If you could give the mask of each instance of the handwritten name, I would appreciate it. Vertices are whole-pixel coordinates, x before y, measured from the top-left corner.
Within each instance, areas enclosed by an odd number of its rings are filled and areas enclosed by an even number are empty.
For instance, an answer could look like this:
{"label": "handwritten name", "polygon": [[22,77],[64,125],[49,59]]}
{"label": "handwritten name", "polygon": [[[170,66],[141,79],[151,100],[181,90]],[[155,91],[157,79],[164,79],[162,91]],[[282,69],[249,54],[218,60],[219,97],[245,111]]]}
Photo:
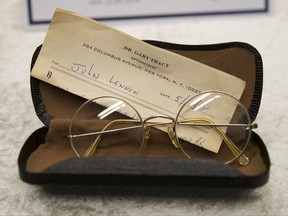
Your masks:
{"label": "handwritten name", "polygon": [[92,70],[94,66],[94,64],[93,64],[89,67],[85,66],[87,65],[77,63],[73,63],[73,66],[71,66],[71,70],[74,72],[78,73],[90,78],[95,79],[95,80],[99,78],[100,74],[98,73],[96,73],[92,72]]}
{"label": "handwritten name", "polygon": [[109,81],[109,83],[115,87],[116,87],[122,90],[123,91],[127,92],[133,95],[138,95],[139,93],[139,91],[130,87],[127,85],[123,83],[119,80],[113,76],[112,76]]}

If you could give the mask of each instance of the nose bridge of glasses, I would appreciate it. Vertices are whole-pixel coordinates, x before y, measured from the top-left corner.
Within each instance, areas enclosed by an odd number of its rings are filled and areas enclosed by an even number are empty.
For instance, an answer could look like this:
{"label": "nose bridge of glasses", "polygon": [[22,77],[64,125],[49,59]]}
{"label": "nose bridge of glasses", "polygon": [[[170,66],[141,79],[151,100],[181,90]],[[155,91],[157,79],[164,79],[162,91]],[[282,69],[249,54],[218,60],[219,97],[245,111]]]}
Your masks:
{"label": "nose bridge of glasses", "polygon": [[[175,120],[175,119],[169,116],[161,115],[154,115],[156,116],[152,116],[148,117],[143,121],[146,126],[156,126],[169,124],[173,124]],[[159,119],[159,121],[156,121],[157,120],[155,119]],[[167,120],[170,120],[168,123]],[[156,120],[154,121],[150,121],[152,120]]]}
{"label": "nose bridge of glasses", "polygon": [[[144,128],[145,128],[144,144],[142,145],[146,146],[150,137],[150,127],[154,127],[161,126],[169,125],[167,128],[167,132],[170,139],[175,148],[180,148],[176,138],[176,134],[174,128],[175,123],[175,119],[169,116],[160,115],[156,115],[147,118],[143,121],[145,126]],[[159,119],[159,121],[155,120],[158,119]],[[169,122],[166,121],[168,120]]]}

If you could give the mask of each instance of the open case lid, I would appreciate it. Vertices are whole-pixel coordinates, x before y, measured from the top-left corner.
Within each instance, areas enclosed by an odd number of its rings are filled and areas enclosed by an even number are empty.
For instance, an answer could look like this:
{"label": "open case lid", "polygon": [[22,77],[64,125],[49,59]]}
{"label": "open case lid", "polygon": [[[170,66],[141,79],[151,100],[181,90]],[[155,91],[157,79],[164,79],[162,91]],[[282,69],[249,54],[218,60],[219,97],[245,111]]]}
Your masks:
{"label": "open case lid", "polygon": [[[264,144],[260,137],[253,132],[253,141],[257,146],[257,163],[248,171],[235,170],[231,167],[211,161],[187,160],[168,158],[141,159],[130,158],[126,159],[104,158],[81,158],[65,160],[46,169],[41,172],[35,173],[25,169],[31,153],[37,149],[40,144],[45,142],[45,135],[48,129],[43,128],[34,132],[26,142],[33,142],[34,144],[28,147],[24,145],[19,157],[20,175],[24,181],[32,183],[44,183],[48,182],[61,183],[102,184],[163,185],[171,185],[181,183],[181,185],[200,186],[198,185],[211,186],[224,186],[253,187],[263,185],[268,181],[270,162],[268,154]],[[260,55],[256,49],[247,43],[236,42],[208,45],[183,45],[154,41],[146,41],[146,42],[158,47],[166,49],[238,77],[246,82],[246,87],[240,100],[247,108],[252,121],[254,121],[259,110],[262,92],[263,74],[262,60]],[[48,127],[52,119],[71,118],[76,110],[85,100],[77,96],[41,81],[35,78],[31,77],[31,84],[32,98],[37,115],[44,125]],[[42,46],[39,46],[34,53],[32,60],[31,68],[32,70]],[[133,163],[133,169],[130,168]]]}

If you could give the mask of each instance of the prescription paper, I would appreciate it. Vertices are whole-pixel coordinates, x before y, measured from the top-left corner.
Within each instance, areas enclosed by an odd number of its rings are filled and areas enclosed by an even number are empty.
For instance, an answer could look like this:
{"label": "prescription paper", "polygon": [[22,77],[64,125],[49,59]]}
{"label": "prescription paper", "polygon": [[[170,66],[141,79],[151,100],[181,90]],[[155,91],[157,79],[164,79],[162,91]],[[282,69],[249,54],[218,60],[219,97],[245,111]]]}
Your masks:
{"label": "prescription paper", "polygon": [[[96,21],[73,12],[57,9],[54,14],[39,56],[31,73],[32,76],[72,93],[88,99],[105,95],[111,95],[123,98],[135,106],[143,118],[157,114],[175,117],[182,104],[194,95],[207,90],[219,90],[230,94],[239,99],[245,87],[245,82],[237,77],[174,53],[148,44],[131,36]],[[216,153],[220,149],[221,142],[203,147]],[[194,137],[187,137],[187,140],[198,139]]]}

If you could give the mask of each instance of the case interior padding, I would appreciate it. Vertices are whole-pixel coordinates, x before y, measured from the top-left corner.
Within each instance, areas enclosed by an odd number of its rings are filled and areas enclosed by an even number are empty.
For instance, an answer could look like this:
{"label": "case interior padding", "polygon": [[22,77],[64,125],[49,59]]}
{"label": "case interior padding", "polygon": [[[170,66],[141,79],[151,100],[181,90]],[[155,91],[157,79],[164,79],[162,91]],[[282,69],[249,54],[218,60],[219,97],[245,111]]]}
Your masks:
{"label": "case interior padding", "polygon": [[[233,186],[237,185],[241,187],[259,186],[267,182],[269,174],[270,160],[264,144],[260,137],[254,133],[245,154],[253,156],[249,165],[245,167],[236,164],[228,166],[212,160],[185,159],[182,154],[175,150],[170,144],[166,144],[167,135],[163,137],[156,135],[151,144],[155,149],[142,158],[124,157],[118,157],[117,154],[109,155],[104,154],[94,158],[77,158],[71,149],[67,138],[68,132],[68,123],[75,111],[85,100],[68,92],[64,91],[31,77],[32,98],[37,115],[47,127],[35,131],[28,139],[24,145],[19,157],[19,165],[21,178],[32,183],[56,182],[61,183],[75,183],[112,184],[170,184],[182,181],[183,185],[212,185]],[[259,109],[262,91],[262,60],[257,50],[248,44],[239,42],[210,45],[181,45],[152,41],[146,41],[152,44],[167,49],[238,77],[246,81],[246,86],[241,101],[248,109],[251,119],[255,119]],[[39,47],[34,54],[32,61],[32,68],[37,58],[41,47]],[[199,177],[204,181],[198,182]],[[84,177],[89,176],[90,180]],[[65,178],[60,180],[60,176]]]}
{"label": "case interior padding", "polygon": [[[50,122],[49,129],[44,141],[30,156],[28,160],[26,169],[30,172],[41,172],[58,163],[66,160],[75,158],[76,156],[71,147],[67,135],[70,120],[58,119]],[[148,145],[142,154],[136,157],[133,153],[134,149],[130,149],[136,144],[130,141],[126,131],[125,133],[125,137],[118,136],[115,138],[120,140],[118,144],[108,148],[101,148],[96,151],[95,157],[102,158],[123,158],[130,159],[134,157],[135,159],[152,158],[162,158],[163,160],[178,159],[186,159],[183,153],[178,149],[171,145],[167,134],[157,130],[151,131],[151,137]],[[260,156],[259,150],[252,136],[251,142],[244,153],[250,158],[250,165],[246,166],[241,166],[236,162],[232,165],[237,171],[247,175],[259,175],[267,169]],[[211,153],[196,146],[190,146],[195,148],[193,150],[196,162],[196,158],[212,158],[213,155],[222,158],[226,155],[222,155]],[[84,142],[88,144],[90,142]]]}
{"label": "case interior padding", "polygon": [[175,187],[180,186],[199,187],[197,186],[214,187],[238,187],[242,188],[253,187],[258,187],[263,185],[268,181],[270,162],[268,154],[264,144],[258,135],[254,133],[254,140],[259,146],[259,152],[267,169],[258,175],[249,176],[242,174],[232,167],[221,164],[214,161],[204,160],[170,159],[157,158],[153,159],[149,158],[143,158],[139,159],[131,158],[128,161],[127,158],[81,158],[64,160],[49,168],[42,172],[35,173],[27,171],[27,162],[33,152],[38,149],[40,144],[45,142],[45,137],[49,127],[42,127],[32,133],[27,140],[22,148],[18,159],[19,171],[21,179],[29,183],[36,184],[46,184],[50,183],[65,184],[98,185],[155,186],[171,186]]}

